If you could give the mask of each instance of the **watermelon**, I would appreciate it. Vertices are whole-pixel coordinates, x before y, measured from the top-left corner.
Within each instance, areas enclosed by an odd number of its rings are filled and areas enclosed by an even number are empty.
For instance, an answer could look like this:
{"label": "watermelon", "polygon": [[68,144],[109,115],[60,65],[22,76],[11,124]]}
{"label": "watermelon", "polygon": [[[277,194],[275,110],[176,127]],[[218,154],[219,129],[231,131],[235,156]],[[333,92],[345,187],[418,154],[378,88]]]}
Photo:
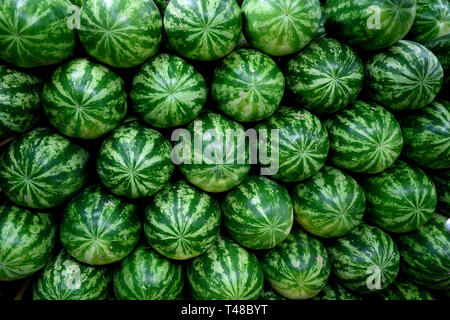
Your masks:
{"label": "watermelon", "polygon": [[174,183],[169,183],[165,188],[155,195],[151,202],[147,207],[145,213],[144,229],[147,240],[152,247],[161,254],[171,259],[184,260],[196,257],[205,252],[217,239],[220,229],[220,219],[221,215],[219,205],[216,200],[207,194],[191,186],[185,180],[181,180]]}
{"label": "watermelon", "polygon": [[7,202],[0,204],[0,281],[12,281],[28,277],[45,266],[52,257],[55,241],[56,224],[53,216],[47,213],[36,213],[14,205],[11,203]]}
{"label": "watermelon", "polygon": [[405,40],[401,40],[396,44],[388,49],[369,58],[366,64],[366,81],[367,87],[366,94],[373,100],[383,106],[391,110],[398,111],[407,111],[422,108],[433,101],[439,92],[442,86],[444,76],[442,67],[439,61],[431,51],[419,43]]}
{"label": "watermelon", "polygon": [[381,172],[392,165],[399,156],[402,150],[403,144],[403,139],[400,125],[393,115],[377,104],[369,101],[355,101],[350,107],[332,116],[326,120],[325,125],[328,129],[331,148],[330,155],[331,162],[337,167],[355,172],[359,172],[369,174],[375,174]]}
{"label": "watermelon", "polygon": [[138,121],[130,121],[117,128],[112,134],[103,141],[97,160],[97,170],[101,181],[111,192],[117,195],[135,199],[152,195],[162,189],[171,176],[174,168],[171,158],[171,146],[169,141],[158,132],[145,126]]}
{"label": "watermelon", "polygon": [[[257,127],[257,130],[267,130],[268,140],[267,138],[268,146],[263,145],[260,152],[269,154],[269,158],[260,157],[260,162],[265,165],[268,163],[276,170],[273,175],[274,178],[285,182],[294,182],[304,180],[316,174],[324,165],[328,155],[329,147],[329,143],[327,131],[319,118],[306,110],[282,106],[269,119]],[[278,136],[274,135],[272,130],[278,130]]]}
{"label": "watermelon", "polygon": [[450,4],[448,0],[417,0],[417,4],[416,17],[408,36],[410,38],[414,41],[421,43],[425,43],[450,33]]}
{"label": "watermelon", "polygon": [[212,84],[212,97],[218,102],[218,108],[234,120],[241,122],[252,122],[261,120],[266,118],[273,114],[278,106],[283,96],[285,84],[284,76],[274,61],[268,56],[252,49],[242,49],[233,52],[224,59],[218,69],[215,73]]}
{"label": "watermelon", "polygon": [[227,194],[221,204],[224,224],[232,238],[242,245],[251,249],[270,249],[281,243],[288,235],[292,227],[293,221],[293,208],[291,199],[286,189],[268,178],[261,176],[250,176],[242,183]]}
{"label": "watermelon", "polygon": [[235,0],[171,0],[167,6],[164,16],[164,26],[170,45],[181,55],[187,58],[204,61],[208,61],[220,59],[228,54],[233,50],[237,43],[241,32],[242,23],[241,10]]}
{"label": "watermelon", "polygon": [[43,104],[45,112],[50,122],[62,133],[71,137],[86,139],[95,139],[116,128],[127,113],[127,95],[124,82],[119,76],[101,65],[93,63],[83,58],[74,60],[59,67],[52,76],[51,80],[45,84],[43,92]]}
{"label": "watermelon", "polygon": [[332,38],[321,38],[313,41],[302,51],[287,63],[286,72],[286,76],[287,86],[299,103],[305,108],[315,113],[320,114],[332,113],[342,109],[357,98],[363,86],[364,70],[362,62],[350,47]]}
{"label": "watermelon", "polygon": [[245,19],[245,31],[252,46],[272,56],[283,56],[297,52],[307,45],[315,35],[319,27],[321,19],[321,10],[319,0],[283,0],[279,1],[267,0],[245,0],[242,5],[242,9]]}
{"label": "watermelon", "polygon": [[290,299],[308,299],[313,297],[319,293],[327,283],[331,268],[329,258],[325,247],[316,239],[300,229],[294,229],[284,241],[280,245],[264,254],[261,259],[261,265],[266,279],[276,292]]}
{"label": "watermelon", "polygon": [[184,283],[184,276],[182,266],[160,255],[150,247],[141,243],[133,253],[120,262],[114,273],[114,290],[118,300],[173,300],[181,293]]}
{"label": "watermelon", "polygon": [[450,178],[450,169],[445,170],[441,170],[434,172],[432,172],[431,177],[435,185],[437,192],[438,202],[437,207],[441,213],[445,215],[450,217],[450,182],[449,184]]}
{"label": "watermelon", "polygon": [[264,285],[261,295],[260,294],[259,300],[287,300],[286,298],[282,296],[277,293],[268,285]]}
{"label": "watermelon", "polygon": [[409,31],[414,21],[416,13],[416,0],[328,0],[325,6],[325,13],[327,18],[325,24],[325,28],[328,33],[337,37],[351,46],[365,50],[377,50],[389,47],[404,37]]}
{"label": "watermelon", "polygon": [[7,196],[15,203],[22,206],[41,209],[53,207],[62,204],[81,188],[87,179],[87,162],[90,156],[86,151],[48,128],[39,127],[21,136],[12,142],[0,158],[0,187]]}
{"label": "watermelon", "polygon": [[254,300],[259,298],[263,288],[263,272],[255,255],[247,251],[226,236],[219,236],[218,241],[204,254],[192,260],[187,267],[187,276],[189,281],[191,294],[195,300]]}
{"label": "watermelon", "polygon": [[447,53],[450,52],[450,33],[440,37],[426,43],[425,46],[434,53],[440,62],[443,68],[444,72],[444,83],[441,91],[445,96],[445,92],[449,92],[450,86],[450,55]]}
{"label": "watermelon", "polygon": [[112,274],[110,270],[104,267],[96,267],[85,265],[74,259],[62,249],[45,268],[42,274],[36,280],[33,284],[33,300],[103,300],[107,297],[110,283],[112,278]]}
{"label": "watermelon", "polygon": [[322,170],[310,179],[297,185],[292,196],[296,220],[305,230],[319,237],[329,238],[343,236],[360,223],[363,217],[366,207],[366,200],[364,192],[360,185],[350,176],[333,167],[325,166]]}
{"label": "watermelon", "polygon": [[425,108],[421,109],[414,113],[404,118],[400,122],[404,139],[404,148],[403,155],[421,166],[434,169],[450,169],[450,102],[442,100],[433,102]]}
{"label": "watermelon", "polygon": [[325,4],[322,2],[320,2],[321,12],[321,19],[320,23],[319,28],[316,33],[314,38],[322,38],[327,36],[325,28],[326,15],[325,12]]}
{"label": "watermelon", "polygon": [[405,280],[398,280],[398,279],[392,283],[389,287],[384,290],[380,291],[376,293],[377,298],[385,300],[435,300],[432,294],[426,290],[420,288],[412,282]]}
{"label": "watermelon", "polygon": [[313,300],[361,300],[361,298],[356,295],[352,292],[348,290],[337,282],[335,280],[334,282],[330,282],[320,291],[318,295],[313,298]]}
{"label": "watermelon", "polygon": [[328,245],[328,253],[330,254],[332,265],[332,271],[342,285],[351,290],[360,293],[366,293],[384,289],[392,283],[395,279],[399,270],[400,260],[400,255],[397,246],[389,235],[378,228],[362,223],[349,233],[343,237],[338,238]]}
{"label": "watermelon", "polygon": [[31,129],[41,118],[41,80],[31,75],[0,65],[0,141]]}
{"label": "watermelon", "polygon": [[450,290],[450,232],[445,229],[447,218],[441,215],[436,213],[427,224],[423,225],[413,232],[405,234],[400,236],[397,241],[402,259],[402,271],[414,282],[424,286],[430,289],[445,290]]}
{"label": "watermelon", "polygon": [[204,78],[194,67],[175,55],[162,54],[155,57],[145,64],[142,67],[134,77],[132,86],[131,97],[134,109],[139,116],[146,122],[155,127],[163,128],[183,125],[195,119],[201,110],[206,101],[207,95],[207,90]]}
{"label": "watermelon", "polygon": [[118,68],[127,68],[136,66],[141,64],[154,55],[158,51],[162,38],[162,19],[158,8],[152,0],[87,0],[81,9],[80,26],[78,33],[81,42],[88,54],[102,62]]}

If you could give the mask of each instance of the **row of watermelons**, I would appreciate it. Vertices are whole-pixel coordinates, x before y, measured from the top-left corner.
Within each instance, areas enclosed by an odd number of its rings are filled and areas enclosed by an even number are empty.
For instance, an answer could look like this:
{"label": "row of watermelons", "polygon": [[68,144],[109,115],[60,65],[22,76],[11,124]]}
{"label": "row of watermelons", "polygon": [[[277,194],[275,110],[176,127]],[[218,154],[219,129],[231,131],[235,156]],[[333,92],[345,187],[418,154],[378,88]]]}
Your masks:
{"label": "row of watermelons", "polygon": [[[0,6],[0,57],[6,64],[0,65],[0,140],[5,140],[0,159],[0,186],[5,198],[0,207],[0,281],[13,281],[34,275],[33,299],[277,299],[359,299],[366,296],[387,299],[420,299],[447,298],[450,291],[450,225],[447,219],[450,213],[450,104],[445,95],[449,91],[450,7],[448,0],[327,0],[204,0],[116,0],[72,0],[81,11],[66,0],[3,0]],[[234,130],[233,142],[239,142],[247,128],[268,129],[269,155],[265,162],[250,166],[249,148],[228,150],[223,144],[228,130]],[[171,130],[185,126],[191,137],[200,136],[200,145],[185,149],[184,140],[170,144]],[[271,176],[259,175],[260,166],[278,168]],[[171,149],[179,151],[185,162],[174,165]],[[279,140],[278,155],[270,148]]]}

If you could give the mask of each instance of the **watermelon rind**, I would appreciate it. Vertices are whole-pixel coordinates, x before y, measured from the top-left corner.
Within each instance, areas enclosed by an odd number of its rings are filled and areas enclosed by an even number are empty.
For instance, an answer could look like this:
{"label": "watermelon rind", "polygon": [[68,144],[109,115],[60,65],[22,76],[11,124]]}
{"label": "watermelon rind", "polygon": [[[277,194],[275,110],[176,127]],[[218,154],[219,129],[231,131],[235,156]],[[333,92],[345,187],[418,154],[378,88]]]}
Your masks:
{"label": "watermelon rind", "polygon": [[450,4],[448,0],[417,0],[417,7],[415,19],[407,38],[420,43],[426,43],[440,37],[450,33]]}

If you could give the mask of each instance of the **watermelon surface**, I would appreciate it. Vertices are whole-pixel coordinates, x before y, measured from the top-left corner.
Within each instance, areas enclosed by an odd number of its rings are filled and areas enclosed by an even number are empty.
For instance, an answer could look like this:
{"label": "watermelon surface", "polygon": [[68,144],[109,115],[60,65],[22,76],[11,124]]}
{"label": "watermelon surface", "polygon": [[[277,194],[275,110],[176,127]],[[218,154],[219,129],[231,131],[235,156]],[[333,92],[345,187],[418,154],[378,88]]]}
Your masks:
{"label": "watermelon surface", "polygon": [[450,52],[450,33],[440,37],[426,43],[425,46],[433,52],[436,56],[440,62],[443,68],[444,72],[444,83],[440,93],[446,93],[450,88],[450,76],[448,76],[450,73],[450,55],[447,53]]}
{"label": "watermelon surface", "polygon": [[412,282],[405,280],[401,280],[397,279],[387,288],[378,292],[377,293],[378,298],[385,300],[435,300],[432,294],[426,290],[420,288]]}
{"label": "watermelon surface", "polygon": [[417,0],[417,4],[416,17],[408,36],[410,38],[414,41],[421,43],[426,43],[447,34],[450,34],[450,4],[448,0]]}
{"label": "watermelon surface", "polygon": [[259,298],[259,300],[286,300],[286,298],[280,295],[271,288],[270,285],[264,285],[262,292]]}
{"label": "watermelon surface", "polygon": [[314,38],[322,38],[327,36],[325,28],[326,15],[325,12],[325,4],[322,2],[320,2],[321,12],[321,19],[320,23],[319,28],[316,33]]}
{"label": "watermelon surface", "polygon": [[321,290],[317,296],[312,299],[314,300],[362,300],[362,299],[335,281],[329,281],[327,285]]}
{"label": "watermelon surface", "polygon": [[450,217],[450,182],[449,184],[450,178],[450,169],[445,170],[441,170],[434,172],[430,175],[435,185],[437,192],[438,199],[438,203],[437,207],[439,212],[445,215]]}

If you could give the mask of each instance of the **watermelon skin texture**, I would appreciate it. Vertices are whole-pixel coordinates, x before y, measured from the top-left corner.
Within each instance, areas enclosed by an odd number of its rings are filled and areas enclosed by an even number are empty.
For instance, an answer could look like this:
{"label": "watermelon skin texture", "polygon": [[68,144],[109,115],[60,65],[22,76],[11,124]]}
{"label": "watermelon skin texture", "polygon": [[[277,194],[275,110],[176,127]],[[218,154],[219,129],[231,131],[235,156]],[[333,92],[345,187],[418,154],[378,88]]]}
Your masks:
{"label": "watermelon skin texture", "polygon": [[317,114],[326,114],[333,113],[344,108],[356,99],[363,87],[364,71],[363,63],[350,47],[343,43],[331,38],[323,38],[314,40],[303,50],[288,62],[286,69],[286,76],[287,86],[294,96],[297,101],[305,108]]}
{"label": "watermelon skin texture", "polygon": [[418,284],[430,289],[445,290],[450,290],[450,276],[448,271],[450,270],[450,233],[446,230],[445,225],[448,218],[436,213],[428,223],[419,227],[416,231],[399,236],[397,241],[402,259],[402,270],[409,279]]}
{"label": "watermelon skin texture", "polygon": [[19,207],[9,202],[0,203],[0,281],[12,281],[25,278],[30,276],[42,268],[48,263],[52,256],[55,245],[56,224],[55,219],[51,214],[32,212],[24,208]]}
{"label": "watermelon skin texture", "polygon": [[369,58],[366,64],[366,82],[367,88],[366,93],[372,100],[389,109],[395,111],[409,111],[422,108],[433,101],[441,89],[444,76],[443,69],[439,61],[431,51],[422,45],[418,43],[406,40],[401,40],[390,48]]}
{"label": "watermelon skin texture", "polygon": [[343,237],[338,238],[328,245],[327,249],[331,259],[333,273],[341,284],[347,288],[358,293],[368,293],[383,289],[390,285],[395,279],[399,270],[400,260],[400,255],[397,246],[389,235],[378,228],[362,223],[355,228],[349,233]]}
{"label": "watermelon skin texture", "polygon": [[203,253],[214,244],[219,234],[221,214],[218,202],[213,198],[207,194],[191,186],[185,180],[181,180],[174,183],[169,183],[165,188],[155,195],[152,201],[147,207],[145,213],[144,228],[146,237],[149,244],[157,251],[161,254],[169,258],[179,260],[184,260],[196,257]]}
{"label": "watermelon skin texture", "polygon": [[403,155],[417,164],[423,167],[434,169],[450,169],[450,102],[443,100],[436,100],[426,107],[404,118],[400,122],[404,139],[404,146]]}
{"label": "watermelon skin texture", "polygon": [[45,112],[52,125],[65,135],[76,138],[89,139],[95,139],[116,128],[125,116],[128,110],[127,101],[127,95],[123,79],[105,67],[91,62],[87,59],[81,58],[72,61],[59,67],[52,76],[51,80],[45,84],[43,92],[43,104]]}
{"label": "watermelon skin texture", "polygon": [[196,300],[257,300],[261,294],[263,287],[263,272],[259,263],[255,255],[241,247],[226,236],[220,235],[216,243],[204,254],[192,260],[188,265],[186,270],[192,296]]}
{"label": "watermelon skin texture", "polygon": [[293,221],[293,208],[291,199],[287,190],[282,186],[266,177],[260,176],[250,176],[245,181],[235,188],[228,192],[221,204],[224,225],[233,239],[243,246],[252,249],[270,249],[280,244],[288,235],[292,227]]}
{"label": "watermelon skin texture", "polygon": [[135,199],[150,196],[162,189],[171,176],[174,168],[171,158],[171,146],[169,141],[158,132],[145,126],[138,121],[131,121],[124,124],[112,132],[112,134],[104,140],[99,152],[97,160],[97,171],[102,182],[110,191],[116,195]]}
{"label": "watermelon skin texture", "polygon": [[330,281],[319,293],[318,295],[313,298],[313,300],[362,300],[361,298],[338,283],[338,282],[334,281]]}
{"label": "watermelon skin texture", "polygon": [[80,26],[78,32],[81,43],[88,53],[100,61],[109,65],[119,68],[130,68],[141,64],[151,57],[157,52],[162,41],[162,19],[158,8],[152,0],[117,0],[113,1],[105,0],[87,0],[81,9]]}
{"label": "watermelon skin texture", "polygon": [[450,169],[445,170],[441,170],[431,173],[430,177],[431,177],[435,185],[437,191],[438,201],[437,207],[439,212],[449,217],[450,217],[450,182],[449,184],[450,178]]}
{"label": "watermelon skin texture", "polygon": [[264,254],[260,260],[265,278],[276,292],[289,299],[302,300],[311,298],[318,294],[326,285],[330,274],[331,267],[328,255],[325,246],[321,244],[318,240],[300,229],[294,229],[284,241],[280,245]]}
{"label": "watermelon skin texture", "polygon": [[39,209],[51,208],[64,203],[83,186],[87,179],[87,162],[89,158],[88,152],[48,128],[38,127],[14,140],[0,158],[0,187],[10,200],[21,206]]}
{"label": "watermelon skin texture", "polygon": [[328,33],[337,37],[353,47],[365,50],[380,50],[391,46],[404,37],[409,31],[414,21],[416,14],[416,0],[331,0],[326,2],[325,9],[326,18],[325,28]]}
{"label": "watermelon skin texture", "polygon": [[219,68],[215,72],[212,84],[212,97],[218,102],[218,108],[234,120],[241,122],[252,122],[259,121],[268,117],[274,113],[280,103],[283,96],[285,85],[284,77],[281,71],[274,61],[269,56],[252,49],[242,49],[233,52],[225,58]]}
{"label": "watermelon skin texture", "polygon": [[448,76],[450,73],[450,56],[448,53],[450,50],[450,33],[440,37],[426,43],[425,46],[434,53],[440,62],[443,68],[444,72],[444,83],[440,93],[448,92],[450,88],[450,77]]}
{"label": "watermelon skin texture", "polygon": [[255,48],[273,56],[282,56],[295,53],[307,45],[315,35],[319,27],[321,19],[321,12],[319,0],[282,0],[278,1],[268,0],[245,0],[242,5],[242,9],[245,19],[245,32],[250,42]]}
{"label": "watermelon skin texture", "polygon": [[0,141],[12,137],[18,133],[22,133],[32,128],[41,118],[41,93],[42,81],[34,76],[0,65]]}
{"label": "watermelon skin texture", "polygon": [[242,24],[241,10],[235,0],[174,0],[169,2],[165,11],[164,18],[164,26],[170,45],[181,55],[190,59],[205,61],[217,60],[227,55],[233,50],[237,43],[241,32]]}
{"label": "watermelon skin texture", "polygon": [[69,254],[81,262],[92,265],[104,265],[119,261],[128,255],[135,247],[139,239],[141,228],[141,224],[137,210],[135,205],[116,197],[102,189],[101,185],[93,185],[85,188],[73,198],[69,202],[64,210],[62,221],[60,227],[60,239],[64,247]]}
{"label": "watermelon skin texture", "polygon": [[450,3],[446,0],[417,0],[417,4],[416,17],[408,36],[412,40],[421,43],[426,43],[440,37],[450,33]]}
{"label": "watermelon skin texture", "polygon": [[280,295],[272,289],[269,285],[265,285],[259,298],[259,300],[287,300],[286,298]]}
{"label": "watermelon skin texture", "polygon": [[183,269],[181,265],[171,261],[159,254],[150,247],[141,243],[133,253],[128,256],[119,264],[114,273],[114,290],[118,300],[174,300],[182,291],[184,284],[184,276]]}
{"label": "watermelon skin texture", "polygon": [[377,297],[384,300],[435,300],[432,294],[426,290],[420,288],[413,283],[409,281],[396,279],[389,287],[384,290],[377,292]]}
{"label": "watermelon skin texture", "polygon": [[362,188],[352,177],[333,167],[325,166],[322,170],[310,179],[297,185],[292,195],[293,202],[296,221],[307,231],[317,236],[325,238],[330,238],[342,236],[347,233],[361,222],[366,208],[366,200],[364,192]]}
{"label": "watermelon skin texture", "polygon": [[390,112],[373,102],[357,100],[350,106],[332,116],[325,121],[325,125],[328,130],[331,148],[330,153],[330,161],[337,167],[351,171],[369,174],[374,174],[379,173],[392,165],[399,156],[403,147],[403,138],[400,125],[394,116]]}
{"label": "watermelon skin texture", "polygon": [[431,179],[419,168],[411,166],[400,160],[399,160],[388,169],[378,175],[370,177],[364,180],[362,185],[365,191],[367,202],[367,209],[368,219],[376,225],[390,232],[399,233],[411,232],[429,220],[432,216],[435,210],[437,202],[437,196],[435,187]]}
{"label": "watermelon skin texture", "polygon": [[207,95],[207,89],[205,81],[203,77],[194,67],[175,55],[162,54],[155,57],[148,62],[144,64],[135,76],[133,80],[131,95],[134,109],[139,116],[147,123],[155,127],[162,128],[172,127],[186,124],[196,118],[206,101]]}

